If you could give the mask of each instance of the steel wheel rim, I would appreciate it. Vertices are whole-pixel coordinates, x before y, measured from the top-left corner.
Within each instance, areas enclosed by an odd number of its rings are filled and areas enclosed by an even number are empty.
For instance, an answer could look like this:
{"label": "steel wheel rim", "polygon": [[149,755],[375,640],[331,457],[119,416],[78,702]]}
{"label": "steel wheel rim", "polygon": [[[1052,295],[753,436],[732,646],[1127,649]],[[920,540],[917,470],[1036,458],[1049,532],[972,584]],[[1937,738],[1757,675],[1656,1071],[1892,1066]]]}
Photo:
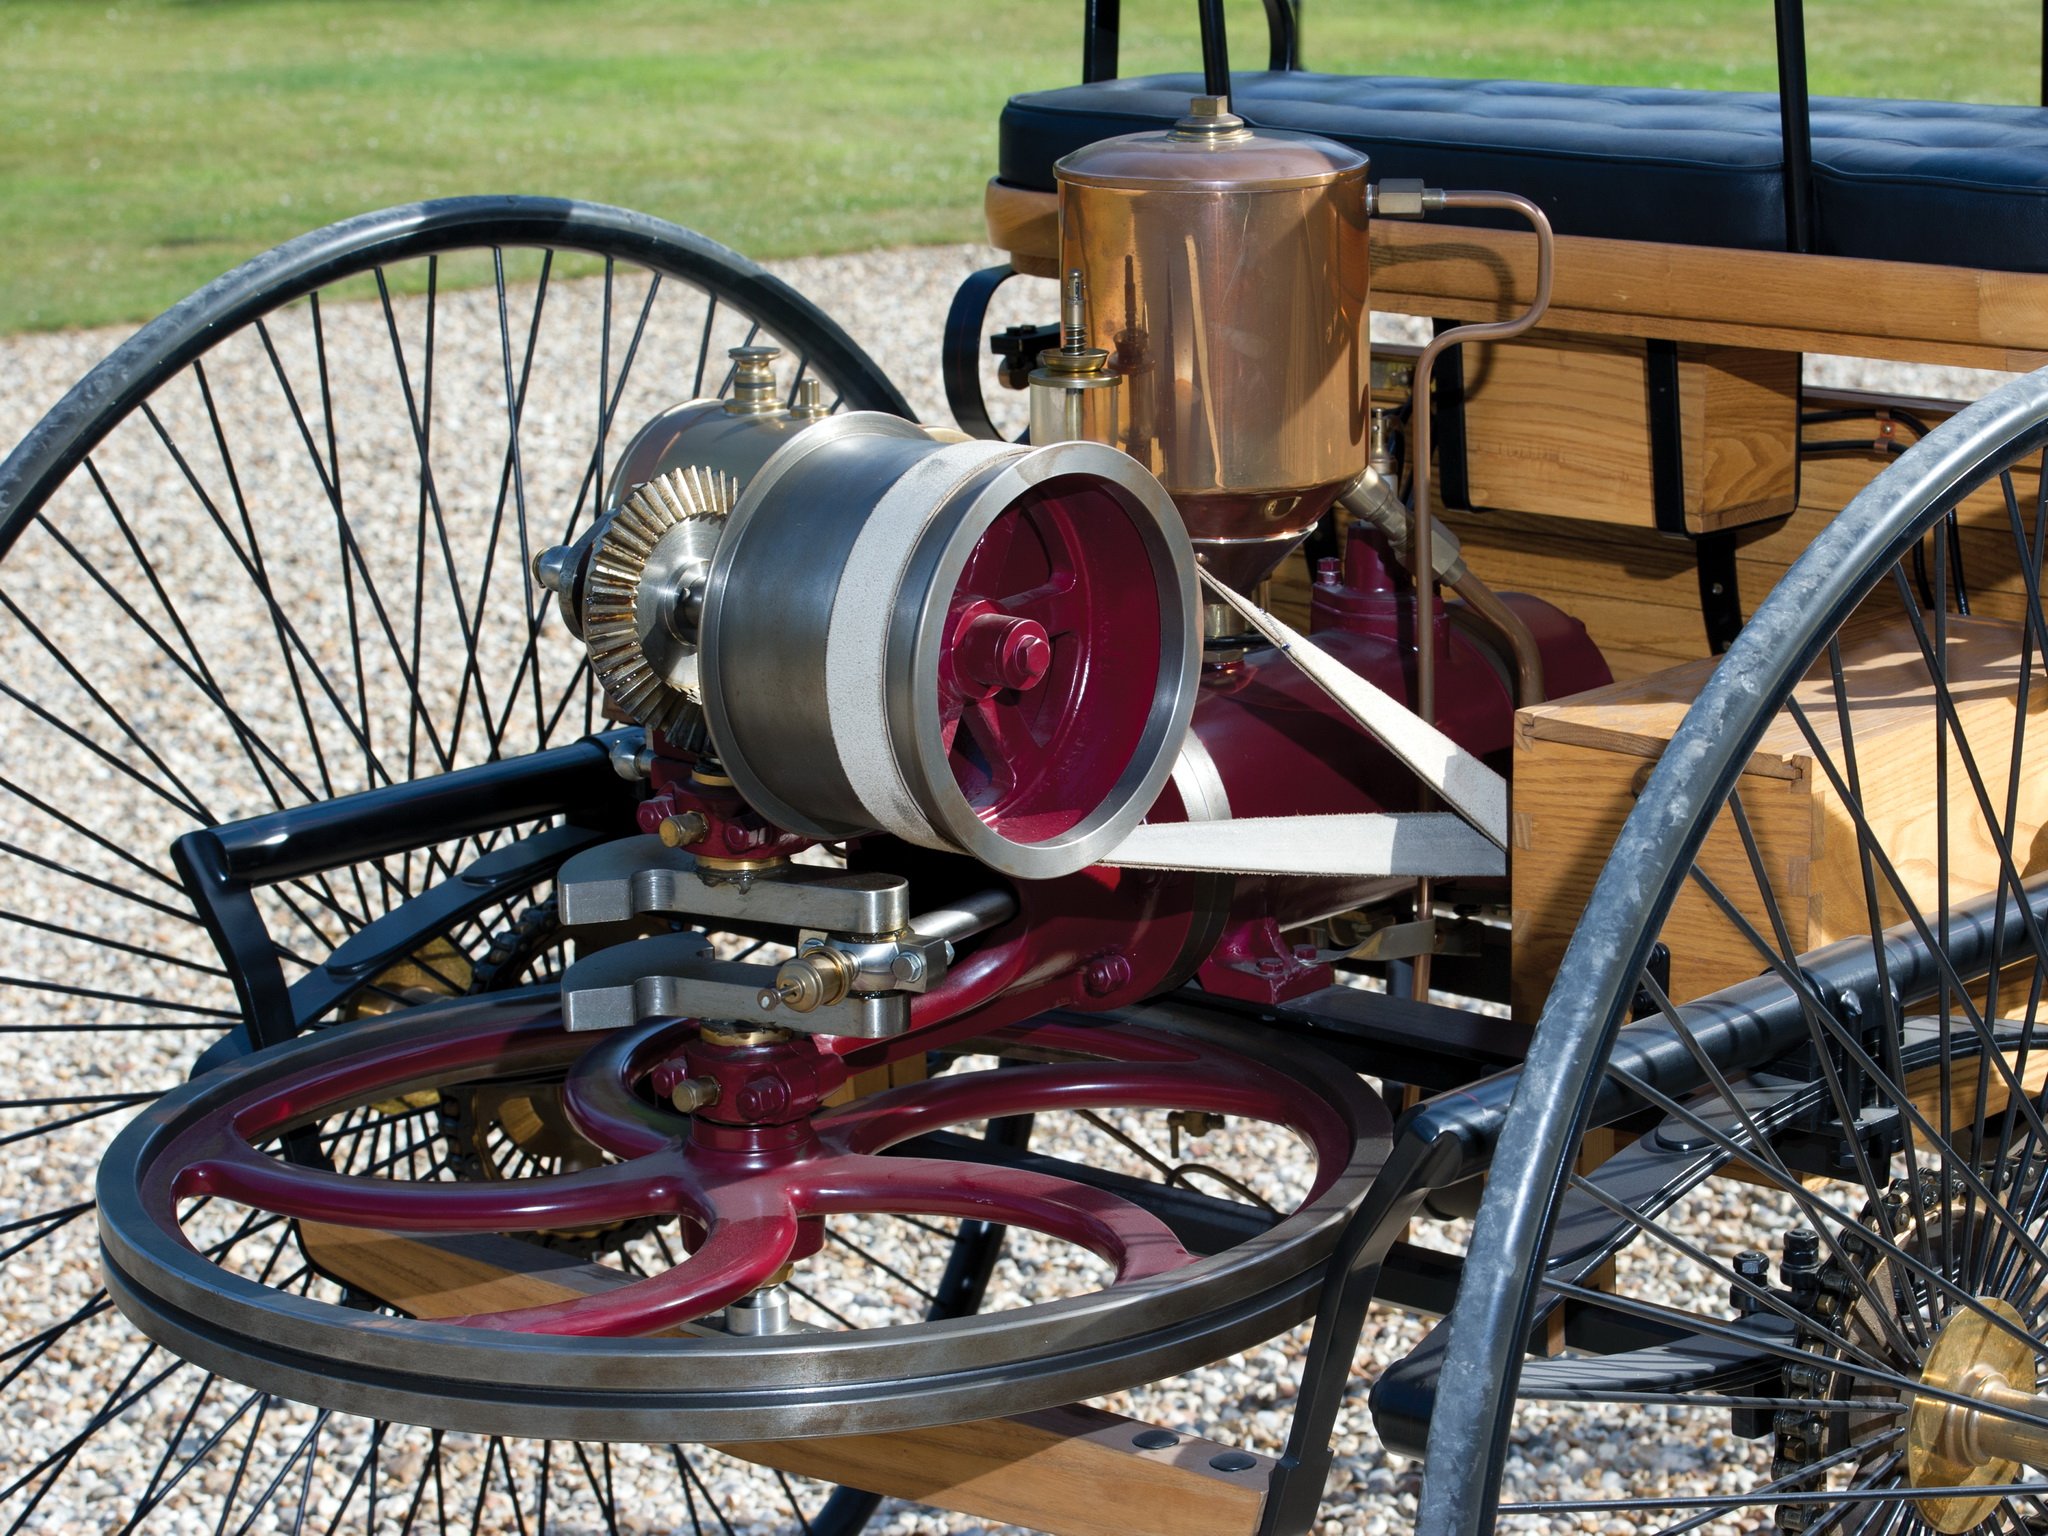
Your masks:
{"label": "steel wheel rim", "polygon": [[[732,1441],[847,1432],[856,1407],[861,1431],[910,1428],[1063,1403],[1172,1374],[1272,1336],[1307,1314],[1325,1258],[1385,1156],[1387,1119],[1377,1100],[1332,1064],[1240,1043],[1226,1026],[1178,1020],[1146,1024],[1147,1031],[1241,1055],[1312,1092],[1337,1115],[1351,1141],[1348,1164],[1319,1179],[1323,1191],[1259,1238],[1155,1278],[999,1314],[834,1334],[748,1339],[589,1339],[498,1333],[437,1323],[364,1331],[332,1307],[300,1300],[212,1270],[148,1213],[134,1178],[185,1128],[258,1086],[311,1064],[336,1064],[376,1052],[394,1023],[376,1022],[291,1041],[176,1090],[120,1135],[102,1178],[102,1240],[108,1272],[146,1331],[218,1370],[260,1368],[262,1384],[286,1393],[309,1355],[322,1363],[301,1378],[316,1402],[357,1412],[488,1433],[531,1433],[537,1422],[578,1439]],[[540,1014],[544,1006],[534,999],[434,1008],[439,1027]]]}
{"label": "steel wheel rim", "polygon": [[[1427,1480],[1417,1528],[1432,1534],[1479,1530],[1491,1521],[1524,1366],[1521,1345],[1539,1289],[1540,1255],[1571,1173],[1563,1149],[1576,1144],[1604,1082],[1602,1072],[1661,921],[1760,738],[1785,687],[1819,662],[1863,597],[1889,578],[1905,592],[1904,559],[1955,505],[2019,467],[2048,441],[2048,373],[2017,381],[1944,423],[1851,502],[1789,570],[1710,678],[1653,773],[1610,856],[1551,993],[1521,1080],[1548,1091],[1517,1093],[1494,1155],[1494,1174],[1476,1223],[1430,1428],[1430,1466],[1485,1467],[1482,1479],[1441,1474]],[[1839,1524],[1842,1504],[1871,1518],[1912,1501],[1896,1491],[1857,1498],[1838,1489],[1819,1501],[1791,1486],[1789,1504],[1812,1503]],[[2018,501],[2009,499],[2020,563],[2038,572],[2042,502],[2036,497],[2029,528]],[[2043,629],[2036,581],[2021,620],[2035,671],[2041,666]],[[1594,1506],[1559,1504],[1504,1507],[1502,1517],[1552,1518],[1592,1512]],[[1666,1508],[1674,1522],[1702,1515],[1705,1504],[1650,1497],[1640,1509]],[[1732,1511],[1773,1504],[1767,1494],[1716,1496]],[[1944,545],[1936,538],[1936,609],[1945,611]],[[2030,1004],[2022,1050],[2037,1033]],[[1633,1519],[1639,1508],[1617,1504],[1614,1515]]]}

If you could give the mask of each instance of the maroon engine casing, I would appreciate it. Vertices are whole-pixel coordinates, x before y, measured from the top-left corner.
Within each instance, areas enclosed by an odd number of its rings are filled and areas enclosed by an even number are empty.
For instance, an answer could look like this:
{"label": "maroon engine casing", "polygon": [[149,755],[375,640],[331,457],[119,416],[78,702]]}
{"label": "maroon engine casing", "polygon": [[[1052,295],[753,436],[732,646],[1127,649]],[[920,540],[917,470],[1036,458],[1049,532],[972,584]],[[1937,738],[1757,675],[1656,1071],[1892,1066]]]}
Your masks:
{"label": "maroon engine casing", "polygon": [[[1098,866],[1058,880],[1018,883],[1019,915],[913,1008],[913,1019],[937,1023],[969,1013],[989,1027],[1056,1007],[1107,1008],[1130,1004],[1189,980],[1222,995],[1272,1003],[1330,986],[1334,972],[1315,950],[1290,942],[1288,930],[1396,894],[1413,882],[1155,872]],[[1191,790],[1205,819],[1410,810],[1418,806],[1418,781],[1279,651],[1257,647],[1237,660],[1207,667],[1182,769],[1151,815],[1156,821],[1185,819]],[[1387,692],[1412,703],[1416,693],[1412,597],[1376,532],[1353,528],[1342,561],[1324,561],[1312,594],[1311,630],[1319,646]],[[1448,736],[1505,774],[1508,767],[1515,707],[1512,663],[1455,601],[1437,608],[1437,724]],[[1503,595],[1538,640],[1550,696],[1559,697],[1612,681],[1607,665],[1579,622],[1538,598]]]}

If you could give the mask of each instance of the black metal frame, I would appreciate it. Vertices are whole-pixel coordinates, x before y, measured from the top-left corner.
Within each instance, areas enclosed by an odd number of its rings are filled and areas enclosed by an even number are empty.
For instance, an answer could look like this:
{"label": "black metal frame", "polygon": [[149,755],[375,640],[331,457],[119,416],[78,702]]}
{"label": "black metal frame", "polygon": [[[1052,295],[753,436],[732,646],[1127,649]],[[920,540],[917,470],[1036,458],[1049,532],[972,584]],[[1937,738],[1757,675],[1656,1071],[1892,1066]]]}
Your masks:
{"label": "black metal frame", "polygon": [[[632,732],[612,732],[527,756],[494,762],[187,833],[172,846],[174,866],[232,981],[244,1017],[201,1057],[200,1068],[290,1038],[365,987],[380,972],[465,917],[546,879],[571,853],[633,830],[634,789],[612,767],[613,748]],[[287,986],[278,950],[257,907],[255,892],[264,886],[406,851],[560,815],[562,823],[493,851],[350,936],[323,963]]]}
{"label": "black metal frame", "polygon": [[[1121,0],[1084,0],[1082,83],[1087,84],[1118,78]],[[1269,72],[1301,70],[1299,13],[1295,0],[1262,0],[1267,20]],[[1206,84],[1211,94],[1228,95],[1227,83],[1217,89],[1219,79],[1228,82],[1227,51],[1224,44],[1220,0],[1198,0],[1203,23]]]}

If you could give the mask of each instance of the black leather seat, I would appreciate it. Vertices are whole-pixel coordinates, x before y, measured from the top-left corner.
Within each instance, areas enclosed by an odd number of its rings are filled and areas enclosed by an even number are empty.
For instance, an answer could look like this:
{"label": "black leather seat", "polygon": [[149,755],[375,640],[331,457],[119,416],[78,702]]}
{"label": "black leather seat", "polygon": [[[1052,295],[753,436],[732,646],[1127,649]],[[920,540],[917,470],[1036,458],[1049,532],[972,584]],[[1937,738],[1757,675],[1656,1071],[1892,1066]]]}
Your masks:
{"label": "black leather seat", "polygon": [[[1370,153],[1375,176],[1420,177],[1433,186],[1516,190],[1542,204],[1560,234],[1769,250],[1785,249],[1779,108],[1775,95],[1477,80],[1438,80],[1288,72],[1235,74],[1232,107],[1255,125],[1322,134]],[[2048,271],[2048,109],[1957,103],[1815,98],[1812,103],[1815,250],[1825,254],[2033,272]],[[1051,191],[1056,159],[1093,140],[1171,123],[1203,85],[1197,74],[1129,78],[1020,95],[1010,100],[1001,118],[1000,178],[1018,186]]]}

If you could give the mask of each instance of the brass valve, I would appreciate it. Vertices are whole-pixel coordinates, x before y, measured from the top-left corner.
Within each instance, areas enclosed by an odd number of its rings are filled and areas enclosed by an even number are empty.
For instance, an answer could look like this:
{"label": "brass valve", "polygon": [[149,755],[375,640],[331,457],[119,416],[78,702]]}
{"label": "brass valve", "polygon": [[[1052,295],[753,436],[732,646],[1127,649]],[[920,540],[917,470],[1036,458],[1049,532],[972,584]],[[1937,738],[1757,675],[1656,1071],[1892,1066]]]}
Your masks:
{"label": "brass valve", "polygon": [[1084,274],[1076,268],[1068,272],[1062,294],[1061,347],[1040,353],[1040,366],[1029,375],[1032,444],[1039,445],[1065,441],[1089,441],[1118,446],[1120,376],[1107,370],[1108,352],[1088,344]]}
{"label": "brass valve", "polygon": [[784,963],[776,972],[775,988],[761,999],[765,1005],[771,996],[781,1005],[799,1013],[808,1013],[819,1007],[839,1003],[851,991],[857,971],[856,963],[836,949],[821,946],[812,948]]}
{"label": "brass valve", "polygon": [[731,415],[763,415],[778,412],[781,407],[778,386],[773,365],[782,349],[772,346],[755,345],[729,348],[728,355],[734,364],[731,390],[723,409]]}

